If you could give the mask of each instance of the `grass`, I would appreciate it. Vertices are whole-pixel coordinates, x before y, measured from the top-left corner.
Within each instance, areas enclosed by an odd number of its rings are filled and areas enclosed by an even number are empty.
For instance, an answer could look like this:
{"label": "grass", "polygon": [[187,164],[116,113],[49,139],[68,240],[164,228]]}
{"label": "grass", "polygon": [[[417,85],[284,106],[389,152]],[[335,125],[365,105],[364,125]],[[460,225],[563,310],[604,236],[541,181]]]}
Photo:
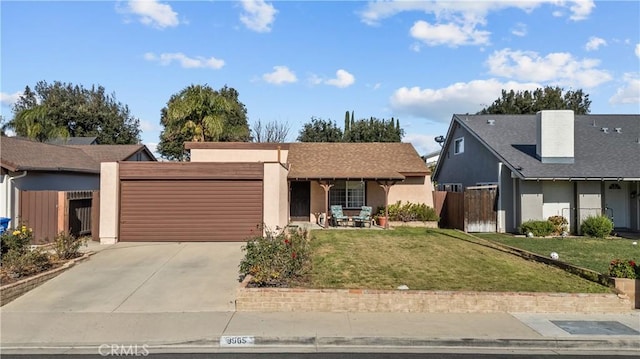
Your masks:
{"label": "grass", "polygon": [[596,271],[603,274],[608,274],[609,263],[615,258],[628,259],[633,259],[637,262],[640,261],[640,246],[636,245],[632,245],[633,240],[616,238],[614,239],[600,239],[584,237],[552,238],[529,238],[504,234],[478,234],[479,237],[529,251],[544,256],[549,256],[551,252],[558,252],[561,261]]}
{"label": "grass", "polygon": [[312,231],[312,270],[305,282],[300,285],[312,288],[347,288],[394,289],[403,284],[415,290],[513,291],[536,292],[598,293],[610,292],[610,289],[555,268],[496,250],[451,237],[450,235],[469,237],[454,231],[413,228],[399,228],[389,231],[367,230],[350,231],[346,230]]}

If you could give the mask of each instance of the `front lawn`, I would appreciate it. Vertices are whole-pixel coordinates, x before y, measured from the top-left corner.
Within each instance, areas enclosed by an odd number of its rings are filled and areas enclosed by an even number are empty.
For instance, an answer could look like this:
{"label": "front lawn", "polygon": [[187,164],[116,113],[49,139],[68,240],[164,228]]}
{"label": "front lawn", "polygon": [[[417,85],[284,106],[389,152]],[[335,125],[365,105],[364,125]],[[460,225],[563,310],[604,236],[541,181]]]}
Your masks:
{"label": "front lawn", "polygon": [[507,234],[486,233],[484,234],[477,234],[478,237],[505,244],[514,247],[522,249],[544,256],[549,256],[551,252],[555,252],[559,254],[559,260],[578,266],[593,270],[603,274],[608,274],[609,263],[615,258],[626,259],[632,259],[639,263],[640,259],[640,246],[631,244],[634,242],[628,239],[599,239],[586,237],[548,238],[528,238],[520,236],[515,236]]}
{"label": "front lawn", "polygon": [[312,288],[347,288],[394,289],[403,284],[414,290],[499,291],[593,293],[610,291],[610,289],[550,266],[526,260],[522,258],[446,235],[463,236],[467,235],[453,231],[418,228],[399,228],[392,230],[316,230],[312,232],[312,270],[301,286]]}

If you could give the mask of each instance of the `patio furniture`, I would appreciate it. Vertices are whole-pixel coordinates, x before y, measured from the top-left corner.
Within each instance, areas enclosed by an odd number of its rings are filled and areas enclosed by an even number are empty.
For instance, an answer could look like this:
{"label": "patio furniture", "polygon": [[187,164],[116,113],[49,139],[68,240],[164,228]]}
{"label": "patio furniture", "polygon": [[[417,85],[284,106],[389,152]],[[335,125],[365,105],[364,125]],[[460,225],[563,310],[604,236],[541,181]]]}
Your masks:
{"label": "patio furniture", "polygon": [[372,219],[371,217],[372,211],[372,207],[368,206],[362,206],[362,208],[358,216],[356,216],[352,217],[352,218],[354,222],[354,226],[363,226],[368,223],[368,227],[371,227],[371,223]]}
{"label": "patio furniture", "polygon": [[344,222],[348,223],[349,221],[349,217],[343,214],[342,207],[341,205],[332,205],[330,210],[331,212],[331,223],[333,226],[337,226]]}

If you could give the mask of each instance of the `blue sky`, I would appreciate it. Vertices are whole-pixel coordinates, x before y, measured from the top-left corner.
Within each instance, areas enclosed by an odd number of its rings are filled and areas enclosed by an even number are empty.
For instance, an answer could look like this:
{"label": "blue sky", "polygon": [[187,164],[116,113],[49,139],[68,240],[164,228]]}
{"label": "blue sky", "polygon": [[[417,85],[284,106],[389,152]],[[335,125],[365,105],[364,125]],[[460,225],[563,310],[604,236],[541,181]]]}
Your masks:
{"label": "blue sky", "polygon": [[130,108],[133,115],[141,120],[143,143],[154,149],[160,135],[159,113],[171,96],[191,84],[207,84],[217,89],[227,85],[236,89],[247,109],[249,122],[286,122],[290,125],[289,141],[294,141],[301,127],[313,116],[336,121],[342,127],[345,111],[355,111],[355,118],[398,118],[406,133],[403,141],[413,143],[421,155],[439,148],[433,137],[445,134],[453,113],[475,113],[498,98],[502,89],[526,90],[549,85],[583,90],[590,95],[592,113],[640,113],[640,1],[381,1],[83,1],[4,1],[0,2],[1,29],[0,56],[0,97],[2,117],[11,119],[11,105],[28,85],[32,87],[40,80],[69,82],[87,87],[100,84]]}

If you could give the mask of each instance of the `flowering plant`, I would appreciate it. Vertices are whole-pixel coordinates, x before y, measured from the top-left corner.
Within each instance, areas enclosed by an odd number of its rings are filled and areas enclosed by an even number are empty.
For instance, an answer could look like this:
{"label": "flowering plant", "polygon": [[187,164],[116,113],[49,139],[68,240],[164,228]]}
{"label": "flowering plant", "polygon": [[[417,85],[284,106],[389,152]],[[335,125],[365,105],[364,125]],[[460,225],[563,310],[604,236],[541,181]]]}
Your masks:
{"label": "flowering plant", "polygon": [[633,260],[627,260],[615,259],[610,262],[609,271],[609,276],[617,278],[626,278],[633,279],[640,278],[640,266]]}
{"label": "flowering plant", "polygon": [[12,230],[8,230],[4,232],[0,235],[0,240],[1,252],[4,256],[10,249],[21,253],[25,252],[31,242],[33,235],[33,231],[25,225],[19,225],[16,229]]}

